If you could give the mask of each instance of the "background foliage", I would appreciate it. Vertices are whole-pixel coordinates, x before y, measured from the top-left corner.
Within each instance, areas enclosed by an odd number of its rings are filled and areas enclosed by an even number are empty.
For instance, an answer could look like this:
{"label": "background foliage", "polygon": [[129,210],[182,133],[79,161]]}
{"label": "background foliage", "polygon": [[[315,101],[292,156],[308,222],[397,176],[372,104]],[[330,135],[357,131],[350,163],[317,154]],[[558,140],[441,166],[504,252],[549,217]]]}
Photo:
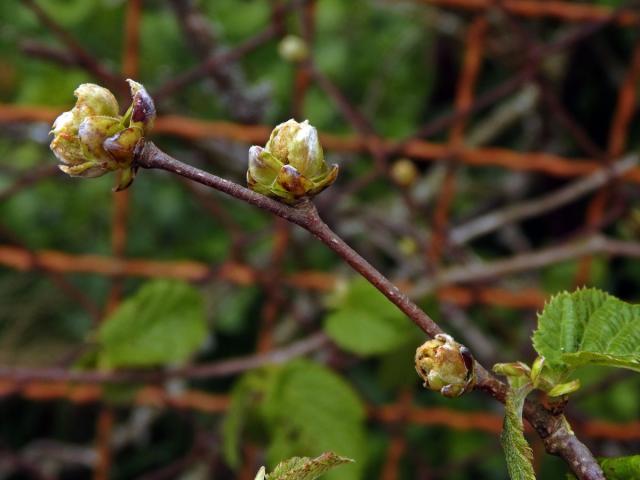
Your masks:
{"label": "background foliage", "polygon": [[[25,2],[0,1],[0,325],[0,362],[2,366],[172,369],[271,351],[323,331],[330,339],[307,356],[218,378],[182,378],[156,383],[152,402],[131,386],[108,386],[84,401],[46,386],[37,395],[0,374],[0,478],[221,478],[252,478],[262,463],[271,469],[286,456],[316,456],[328,449],[357,461],[327,474],[327,479],[392,478],[502,479],[508,476],[498,441],[501,407],[476,392],[451,401],[422,389],[413,370],[413,351],[425,338],[395,308],[309,236],[253,208],[163,175],[143,172],[129,192],[126,222],[116,219],[112,176],[82,182],[53,173],[47,121],[19,121],[5,113],[12,104],[27,112],[68,110],[79,82],[102,82],[73,60],[64,63],[51,54],[34,55],[47,47],[69,54],[52,28],[45,28]],[[461,160],[450,154],[436,155],[435,162],[414,161],[418,174],[411,186],[397,186],[387,174],[361,183],[375,168],[371,153],[327,147],[326,155],[342,167],[337,184],[318,198],[319,211],[344,238],[386,274],[408,289],[467,262],[492,262],[560,246],[576,249],[583,237],[598,232],[637,248],[595,256],[587,270],[578,255],[478,278],[465,278],[422,290],[417,299],[431,315],[486,363],[534,359],[530,339],[544,296],[583,284],[597,286],[631,303],[639,300],[637,184],[623,180],[606,192],[604,213],[597,222],[587,220],[598,192],[457,246],[437,222],[443,211],[448,227],[460,226],[486,212],[526,201],[575,181],[543,170],[536,155],[524,156],[525,168]],[[382,138],[400,140],[453,107],[465,60],[466,36],[482,13],[436,6],[427,1],[317,0],[313,9],[313,62]],[[550,153],[581,163],[637,150],[640,127],[637,112],[630,116],[623,150],[612,153],[611,136],[619,93],[638,54],[638,28],[612,24],[544,60],[540,75],[470,116],[463,136],[469,148],[481,143],[518,152]],[[302,69],[280,58],[275,37],[229,66],[231,87],[204,80],[189,83],[159,104],[160,114],[233,122],[241,133],[245,124],[274,125],[297,113],[325,133],[346,136],[358,132],[335,98],[316,81],[305,88]],[[635,374],[599,369],[579,372],[585,394],[577,393],[567,412],[596,455],[622,455],[640,452],[640,380]],[[475,93],[480,94],[498,86],[530,63],[521,45],[522,31],[535,42],[552,42],[584,25],[553,17],[523,18],[490,11]],[[144,0],[140,24],[139,79],[151,92],[201,62],[172,7],[187,2]],[[43,10],[108,69],[122,71],[128,3],[116,0],[38,0]],[[177,157],[243,184],[248,144],[220,134],[195,138],[164,132],[153,140]],[[262,0],[199,1],[198,9],[216,36],[212,52],[217,55],[261,31],[273,21],[273,2]],[[37,255],[45,251],[96,255],[150,260],[199,262],[170,272],[154,263],[144,274],[115,278],[80,270],[79,259],[60,263],[66,270],[38,265]],[[566,469],[559,460],[545,455],[531,436],[538,478],[562,478]],[[283,31],[304,35],[302,6],[283,18]],[[125,224],[126,248],[114,254],[114,233]],[[631,78],[630,109],[635,110],[639,74]],[[447,144],[449,128],[428,136],[427,140]],[[616,8],[618,1],[602,0],[575,4]],[[16,269],[18,250],[32,259]],[[444,234],[444,246],[434,252],[434,238]],[[449,209],[442,206],[448,191],[453,192]]]}

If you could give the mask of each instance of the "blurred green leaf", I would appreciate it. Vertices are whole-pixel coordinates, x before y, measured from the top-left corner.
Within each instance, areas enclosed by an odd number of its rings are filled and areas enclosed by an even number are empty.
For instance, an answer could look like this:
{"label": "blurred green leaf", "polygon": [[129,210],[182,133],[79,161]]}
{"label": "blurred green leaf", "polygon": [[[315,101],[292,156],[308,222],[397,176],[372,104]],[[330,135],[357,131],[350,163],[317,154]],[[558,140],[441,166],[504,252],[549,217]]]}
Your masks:
{"label": "blurred green leaf", "polygon": [[114,313],[102,324],[98,333],[98,341],[100,346],[99,365],[105,368],[112,368],[126,366],[148,366],[179,363],[186,361],[202,344],[207,334],[202,298],[197,290],[184,282],[161,280],[147,283],[134,295],[122,303]]}
{"label": "blurred green leaf", "polygon": [[355,459],[356,463],[340,469],[338,473],[329,473],[326,479],[358,480],[366,463],[366,446],[364,426],[365,415],[364,406],[350,385],[342,378],[325,367],[306,360],[297,360],[280,367],[267,368],[247,374],[233,388],[231,405],[223,426],[223,447],[226,463],[235,468],[240,466],[239,450],[246,427],[250,425],[267,436],[268,440],[267,462],[275,466],[281,459],[297,456],[316,456],[328,451],[336,451],[350,458]]}
{"label": "blurred green leaf", "polygon": [[336,451],[355,460],[355,464],[346,466],[338,472],[328,474],[326,479],[354,480],[359,478],[366,461],[366,445],[364,427],[365,410],[362,403],[350,385],[342,378],[325,367],[306,360],[297,360],[286,365],[280,372],[276,384],[265,401],[263,412],[273,435],[280,437],[278,448],[269,447],[267,458],[270,464],[274,464],[282,458],[300,455],[317,455],[326,451]]}
{"label": "blurred green leaf", "polygon": [[538,329],[534,332],[533,341],[536,351],[545,358],[546,364],[550,369],[560,372],[583,365],[592,364],[625,368],[640,371],[640,306],[628,304],[614,297],[596,289],[583,289],[572,293],[562,293],[553,297],[545,307],[538,320]]}
{"label": "blurred green leaf", "polygon": [[245,428],[250,421],[256,422],[260,420],[255,417],[268,389],[273,386],[278,372],[265,369],[261,371],[249,372],[236,382],[231,392],[231,400],[222,427],[222,435],[223,455],[228,465],[235,469],[239,468],[241,464],[240,449],[241,441]]}
{"label": "blurred green leaf", "polygon": [[251,308],[258,296],[259,292],[257,288],[253,287],[239,288],[235,287],[228,291],[223,289],[223,294],[218,296],[215,307],[215,329],[226,334],[237,334],[242,331],[250,319],[249,314]]}
{"label": "blurred green leaf", "polygon": [[328,335],[343,349],[362,355],[371,355],[389,352],[410,341],[412,337],[413,326],[403,313],[367,281],[360,277],[350,282],[345,293],[340,296],[335,305],[335,310],[325,318],[324,328]]}

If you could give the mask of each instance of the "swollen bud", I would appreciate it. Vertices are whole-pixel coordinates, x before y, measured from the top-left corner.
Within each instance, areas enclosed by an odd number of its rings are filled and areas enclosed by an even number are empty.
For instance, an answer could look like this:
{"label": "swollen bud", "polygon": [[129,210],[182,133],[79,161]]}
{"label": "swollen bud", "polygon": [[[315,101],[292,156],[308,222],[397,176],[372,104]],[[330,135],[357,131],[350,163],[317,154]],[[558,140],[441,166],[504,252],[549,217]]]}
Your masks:
{"label": "swollen bud", "polygon": [[456,342],[451,336],[444,334],[437,334],[435,338],[426,342],[416,350],[415,365],[417,373],[424,381],[424,386],[431,390],[440,392],[444,397],[457,397],[472,389],[475,383],[474,360],[469,350],[464,346]]}
{"label": "swollen bud", "polygon": [[410,160],[405,158],[401,158],[392,163],[390,170],[390,176],[399,186],[406,187],[413,185],[419,176],[419,172],[414,163]]}
{"label": "swollen bud", "polygon": [[136,170],[132,166],[134,147],[145,136],[151,127],[155,118],[155,106],[143,86],[129,79],[132,96],[132,104],[124,116],[119,116],[117,100],[109,90],[94,84],[82,84],[73,93],[78,98],[73,109],[60,115],[54,122],[52,131],[54,138],[49,146],[61,163],[59,168],[70,176],[87,177],[97,177],[111,171],[123,170],[122,180],[117,190],[125,189],[132,181]]}
{"label": "swollen bud", "polygon": [[305,41],[301,38],[295,35],[286,35],[280,42],[278,46],[278,52],[281,57],[287,61],[294,63],[302,62],[308,58],[309,54],[309,50]]}
{"label": "swollen bud", "polygon": [[277,126],[272,132],[269,140],[264,148],[256,146],[251,147],[249,151],[249,165],[247,173],[247,181],[249,188],[259,193],[276,198],[287,203],[294,204],[306,197],[313,197],[333,183],[337,177],[338,169],[337,165],[328,166],[324,160],[322,148],[319,142],[316,129],[306,121],[299,123],[294,120],[290,120]]}

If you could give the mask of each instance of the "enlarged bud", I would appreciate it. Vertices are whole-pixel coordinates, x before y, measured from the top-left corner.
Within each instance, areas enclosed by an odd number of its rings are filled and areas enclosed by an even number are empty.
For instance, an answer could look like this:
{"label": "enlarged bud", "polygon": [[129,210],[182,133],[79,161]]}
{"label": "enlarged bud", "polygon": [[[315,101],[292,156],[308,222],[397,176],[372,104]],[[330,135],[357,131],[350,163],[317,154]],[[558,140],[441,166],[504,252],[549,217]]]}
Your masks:
{"label": "enlarged bud", "polygon": [[469,350],[464,346],[456,342],[447,334],[437,334],[435,338],[426,342],[416,350],[415,365],[417,373],[424,381],[424,386],[429,389],[440,392],[444,397],[457,397],[472,389],[475,383],[474,360]]}
{"label": "enlarged bud", "polygon": [[301,38],[295,35],[286,35],[280,42],[278,46],[278,52],[284,60],[295,63],[301,62],[307,59],[309,54],[309,50],[305,41]]}
{"label": "enlarged bud", "polygon": [[262,466],[258,472],[255,478],[255,480],[265,480],[266,476],[267,478],[266,471],[266,470],[264,466]]}
{"label": "enlarged bud", "polygon": [[410,159],[402,158],[397,160],[391,165],[390,172],[391,178],[399,185],[403,187],[408,187],[414,184],[418,178],[419,174],[418,170],[415,165]]}
{"label": "enlarged bud", "polygon": [[132,181],[136,170],[132,166],[133,152],[136,145],[152,126],[155,115],[155,106],[143,86],[129,79],[132,96],[132,104],[124,116],[119,116],[117,100],[109,90],[94,84],[81,84],[73,94],[78,98],[73,109],[60,115],[54,122],[52,132],[54,137],[50,147],[61,163],[58,167],[70,176],[97,177],[111,171],[122,170],[123,174],[117,190],[125,189]]}
{"label": "enlarged bud", "polygon": [[338,165],[328,166],[324,160],[322,148],[319,142],[316,129],[306,121],[299,123],[292,119],[277,126],[272,132],[269,140],[264,148],[256,146],[251,147],[249,151],[249,165],[247,173],[247,181],[249,188],[259,193],[276,198],[282,201],[293,204],[306,197],[315,196],[334,182],[338,173]]}

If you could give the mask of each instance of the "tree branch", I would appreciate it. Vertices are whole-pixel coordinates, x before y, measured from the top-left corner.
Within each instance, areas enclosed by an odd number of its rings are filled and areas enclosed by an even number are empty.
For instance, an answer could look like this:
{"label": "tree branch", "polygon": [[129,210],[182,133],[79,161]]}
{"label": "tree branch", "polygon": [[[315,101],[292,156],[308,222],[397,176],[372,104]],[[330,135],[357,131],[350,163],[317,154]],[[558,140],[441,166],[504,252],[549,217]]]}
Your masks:
{"label": "tree branch", "polygon": [[[337,254],[374,286],[404,313],[423,331],[432,337],[444,331],[403,292],[347,244],[324,223],[313,204],[309,200],[294,206],[289,206],[257,193],[239,185],[181,162],[158,149],[153,143],[142,141],[136,149],[134,162],[141,168],[164,170],[179,175],[223,192],[233,197],[279,216],[307,230]],[[606,480],[597,462],[587,447],[576,438],[563,415],[554,415],[538,402],[527,401],[524,408],[524,415],[544,441],[547,451],[564,459],[579,480]],[[475,365],[477,377],[476,389],[484,391],[503,403],[505,402],[506,386],[476,361]]]}

